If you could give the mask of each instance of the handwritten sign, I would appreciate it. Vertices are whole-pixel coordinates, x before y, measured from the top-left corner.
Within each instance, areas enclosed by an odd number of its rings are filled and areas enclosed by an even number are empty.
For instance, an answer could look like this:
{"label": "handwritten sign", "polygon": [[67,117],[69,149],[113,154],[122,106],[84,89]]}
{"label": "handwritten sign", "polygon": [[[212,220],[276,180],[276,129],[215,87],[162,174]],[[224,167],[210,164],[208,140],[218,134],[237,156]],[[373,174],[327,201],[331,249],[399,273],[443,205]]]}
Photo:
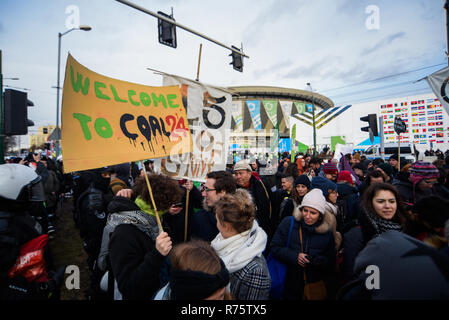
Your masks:
{"label": "handwritten sign", "polygon": [[186,109],[193,141],[193,150],[189,153],[185,153],[179,156],[174,152],[168,157],[156,160],[154,164],[155,168],[165,174],[173,177],[198,181],[204,181],[207,174],[212,171],[225,170],[227,161],[227,154],[230,137],[232,98],[231,94],[217,88],[203,84],[199,82],[179,77],[164,75],[164,85],[176,85],[180,87]]}
{"label": "handwritten sign", "polygon": [[184,153],[192,151],[192,141],[187,119],[186,111],[183,104],[179,86],[151,87],[114,79],[100,75],[84,67],[69,54],[67,61],[62,102],[62,150],[64,161],[64,171],[69,172],[97,168],[121,163],[146,159],[164,157],[173,153]]}

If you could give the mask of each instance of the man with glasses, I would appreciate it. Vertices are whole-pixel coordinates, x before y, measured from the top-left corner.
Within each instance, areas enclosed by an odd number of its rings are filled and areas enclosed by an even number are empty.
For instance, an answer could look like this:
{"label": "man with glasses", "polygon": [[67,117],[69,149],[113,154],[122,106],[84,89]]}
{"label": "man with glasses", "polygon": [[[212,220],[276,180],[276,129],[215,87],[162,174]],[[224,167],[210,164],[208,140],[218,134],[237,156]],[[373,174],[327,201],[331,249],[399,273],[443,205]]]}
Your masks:
{"label": "man with glasses", "polygon": [[198,238],[210,242],[215,238],[219,231],[217,227],[217,221],[215,217],[214,208],[219,199],[228,193],[234,193],[236,189],[236,183],[232,174],[226,171],[215,171],[207,174],[205,183],[202,187],[203,205],[203,209],[192,215],[192,231],[191,238]]}

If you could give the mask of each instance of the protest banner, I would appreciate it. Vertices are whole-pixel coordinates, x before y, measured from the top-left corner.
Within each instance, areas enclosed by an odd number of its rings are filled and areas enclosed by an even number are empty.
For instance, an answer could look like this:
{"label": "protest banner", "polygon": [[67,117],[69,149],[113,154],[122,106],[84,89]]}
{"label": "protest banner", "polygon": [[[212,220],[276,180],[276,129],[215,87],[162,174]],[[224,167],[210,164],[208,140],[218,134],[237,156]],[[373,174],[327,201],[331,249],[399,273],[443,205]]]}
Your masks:
{"label": "protest banner", "polygon": [[175,153],[184,153],[192,151],[192,138],[190,132],[185,108],[183,104],[180,90],[178,86],[156,87],[142,85],[110,78],[91,71],[79,63],[69,54],[67,61],[63,91],[62,108],[62,150],[64,162],[64,172],[68,172],[84,170],[139,160],[162,157]]}
{"label": "protest banner", "polygon": [[193,151],[179,156],[174,153],[167,157],[161,159],[157,159],[154,163],[155,169],[167,175],[178,178],[204,182],[207,174],[212,171],[225,170],[226,166],[232,113],[232,94],[218,88],[195,81],[172,75],[164,74],[163,83],[166,86],[176,85],[180,87],[183,98],[193,142]]}

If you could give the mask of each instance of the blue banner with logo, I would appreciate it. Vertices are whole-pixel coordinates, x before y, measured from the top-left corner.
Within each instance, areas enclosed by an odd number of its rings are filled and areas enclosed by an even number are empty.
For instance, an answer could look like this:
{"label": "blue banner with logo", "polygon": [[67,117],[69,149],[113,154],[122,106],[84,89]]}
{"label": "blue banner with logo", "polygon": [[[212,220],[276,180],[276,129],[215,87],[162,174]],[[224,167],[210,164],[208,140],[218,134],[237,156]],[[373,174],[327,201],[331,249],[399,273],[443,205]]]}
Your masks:
{"label": "blue banner with logo", "polygon": [[262,128],[261,118],[260,113],[260,101],[256,100],[247,100],[246,103],[247,106],[251,116],[253,125],[255,130],[261,130]]}

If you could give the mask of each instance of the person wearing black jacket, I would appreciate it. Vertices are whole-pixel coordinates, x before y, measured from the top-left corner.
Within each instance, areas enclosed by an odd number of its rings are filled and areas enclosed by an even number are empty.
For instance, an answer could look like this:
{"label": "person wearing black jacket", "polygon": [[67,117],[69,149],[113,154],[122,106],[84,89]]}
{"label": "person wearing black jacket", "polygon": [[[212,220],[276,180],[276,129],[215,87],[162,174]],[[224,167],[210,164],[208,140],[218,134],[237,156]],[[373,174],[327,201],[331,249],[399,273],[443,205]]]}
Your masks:
{"label": "person wearing black jacket", "polygon": [[[192,218],[195,214],[193,209],[199,209],[202,207],[203,197],[200,191],[194,186],[192,181],[188,180],[189,181],[178,181],[183,192],[182,198],[180,202],[174,204],[170,209],[169,214],[164,215],[164,219],[169,227],[173,243],[176,244],[190,240],[192,232]],[[186,220],[187,190],[189,190],[189,203],[187,221],[187,230],[185,225]]]}
{"label": "person wearing black jacket", "polygon": [[397,189],[389,183],[374,183],[364,193],[358,221],[359,225],[354,227],[343,236],[343,272],[345,283],[354,279],[354,264],[357,256],[370,240],[389,230],[402,231],[407,224],[406,220],[407,216]]}
{"label": "person wearing black jacket", "polygon": [[[313,189],[304,196],[301,206],[296,207],[292,217],[285,217],[281,222],[275,233],[270,246],[270,252],[279,261],[286,264],[287,268],[285,279],[285,285],[282,299],[289,300],[299,300],[303,299],[304,286],[305,286],[304,277],[305,272],[307,284],[324,280],[329,297],[333,296],[335,290],[333,282],[336,256],[332,224],[335,220],[330,213],[325,211],[326,201],[321,190],[317,189]],[[287,245],[288,236],[291,223],[293,223],[291,234],[290,243]]]}
{"label": "person wearing black jacket", "polygon": [[[111,214],[111,220],[123,220],[114,229],[109,239],[108,252],[112,271],[120,292],[124,300],[147,300],[152,298],[161,285],[161,273],[165,260],[172,247],[172,242],[167,232],[160,230],[157,222],[156,213],[153,207],[146,182],[144,178],[138,178],[133,189],[132,199],[116,196],[108,207]],[[151,185],[158,214],[163,218],[172,205],[179,202],[183,193],[176,181],[169,177],[157,174],[150,174],[148,178]]]}
{"label": "person wearing black jacket", "polygon": [[250,193],[256,207],[256,218],[261,228],[265,231],[268,236],[268,243],[269,243],[275,230],[272,214],[272,207],[269,192],[261,180],[252,175],[252,170],[250,166],[246,161],[242,160],[235,165],[234,169],[236,182],[239,188],[247,189]]}
{"label": "person wearing black jacket", "polygon": [[227,171],[214,171],[207,174],[205,184],[201,190],[203,199],[203,209],[192,215],[191,232],[191,237],[201,239],[205,241],[210,242],[216,237],[219,232],[217,226],[217,222],[215,214],[213,210],[219,199],[226,194],[235,192],[237,187],[236,182],[232,174]]}

